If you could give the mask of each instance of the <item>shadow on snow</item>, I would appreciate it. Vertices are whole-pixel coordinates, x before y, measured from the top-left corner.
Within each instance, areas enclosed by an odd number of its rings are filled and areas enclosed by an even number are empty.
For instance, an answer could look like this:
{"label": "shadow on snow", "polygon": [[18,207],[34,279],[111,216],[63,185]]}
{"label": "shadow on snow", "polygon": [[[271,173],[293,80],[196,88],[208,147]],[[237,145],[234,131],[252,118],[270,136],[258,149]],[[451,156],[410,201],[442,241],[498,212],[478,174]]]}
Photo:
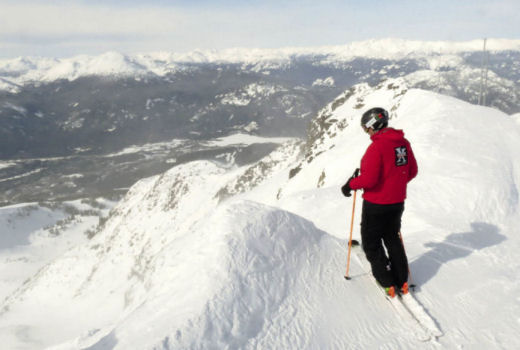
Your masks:
{"label": "shadow on snow", "polygon": [[431,249],[410,263],[411,272],[418,271],[413,276],[414,283],[418,284],[419,286],[424,284],[437,274],[442,265],[452,260],[464,258],[482,249],[497,245],[506,240],[506,236],[502,235],[498,227],[491,224],[480,222],[472,222],[471,227],[471,232],[453,233],[447,236],[443,242],[429,242],[424,245]]}

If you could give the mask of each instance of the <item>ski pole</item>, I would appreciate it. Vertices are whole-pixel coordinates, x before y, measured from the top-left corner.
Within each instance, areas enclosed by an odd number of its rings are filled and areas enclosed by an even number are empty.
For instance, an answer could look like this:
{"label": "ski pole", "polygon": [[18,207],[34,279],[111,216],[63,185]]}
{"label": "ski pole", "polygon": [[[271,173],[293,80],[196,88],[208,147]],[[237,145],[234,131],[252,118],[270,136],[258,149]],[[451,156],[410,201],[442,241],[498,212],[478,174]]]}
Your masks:
{"label": "ski pole", "polygon": [[350,257],[352,244],[352,237],[354,218],[355,211],[356,195],[357,191],[355,189],[354,194],[353,200],[352,213],[351,222],[349,239],[348,248],[347,265],[345,277],[346,280],[350,280],[350,277],[348,276],[349,272]]}
{"label": "ski pole", "polygon": [[[415,286],[412,282],[412,276],[410,268],[408,263],[408,270],[409,278],[410,284],[409,282],[410,288],[415,288]],[[403,240],[401,232],[399,230],[399,237],[401,241],[403,248],[403,250],[406,256],[405,244],[404,246],[404,240]]]}

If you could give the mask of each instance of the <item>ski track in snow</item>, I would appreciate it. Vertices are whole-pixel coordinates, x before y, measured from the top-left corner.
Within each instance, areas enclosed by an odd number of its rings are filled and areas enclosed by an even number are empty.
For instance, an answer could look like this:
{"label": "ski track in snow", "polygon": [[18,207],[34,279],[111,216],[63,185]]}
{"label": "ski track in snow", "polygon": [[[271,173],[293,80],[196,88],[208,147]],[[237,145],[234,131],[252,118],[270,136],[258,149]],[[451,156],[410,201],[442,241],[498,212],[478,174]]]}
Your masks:
{"label": "ski track in snow", "polygon": [[[519,199],[520,165],[516,152],[520,145],[520,125],[501,112],[428,92],[407,89],[399,79],[376,86],[360,85],[338,98],[320,113],[314,131],[315,139],[299,158],[291,156],[269,158],[253,167],[228,169],[204,160],[176,166],[164,174],[139,181],[116,207],[100,233],[87,242],[80,244],[43,268],[4,301],[0,313],[0,340],[6,348],[31,349],[364,349],[520,348],[518,337],[520,306],[520,264],[517,258],[520,242],[517,232]],[[382,106],[392,111],[391,124],[406,131],[419,163],[419,176],[410,184],[402,228],[418,305],[405,302],[423,327],[390,304],[376,286],[361,257],[354,255],[350,267],[351,282],[344,279],[347,252],[346,235],[353,201],[340,196],[339,188],[357,166],[369,140],[358,128],[359,104]],[[354,237],[359,239],[360,204],[356,206]],[[232,194],[224,199],[217,194],[228,185]]]}

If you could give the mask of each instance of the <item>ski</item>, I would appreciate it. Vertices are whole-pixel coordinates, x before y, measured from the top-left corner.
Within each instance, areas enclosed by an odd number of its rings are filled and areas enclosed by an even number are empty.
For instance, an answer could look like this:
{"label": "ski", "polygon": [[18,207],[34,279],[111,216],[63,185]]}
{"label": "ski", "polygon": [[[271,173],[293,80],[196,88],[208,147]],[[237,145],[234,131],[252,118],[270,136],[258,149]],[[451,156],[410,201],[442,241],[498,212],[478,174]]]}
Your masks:
{"label": "ski", "polygon": [[412,332],[416,339],[422,342],[427,342],[431,340],[432,336],[428,329],[412,315],[409,311],[400,300],[398,296],[392,298],[388,296],[382,287],[378,285],[378,284],[374,278],[372,279],[376,286],[383,294],[386,300],[388,300],[394,309],[395,312],[400,319],[402,323],[406,325],[406,328]]}
{"label": "ski", "polygon": [[424,325],[433,336],[437,338],[443,335],[442,331],[439,328],[434,321],[421,304],[417,301],[413,295],[410,292],[406,294],[399,297],[402,303],[411,314],[423,325]]}
{"label": "ski", "polygon": [[[443,334],[436,325],[432,318],[428,314],[416,299],[412,296],[410,292],[405,295],[397,295],[393,298],[387,295],[384,289],[379,285],[375,279],[371,276],[370,278],[376,287],[390,303],[401,320],[412,332],[417,340],[423,342],[427,342],[435,339]],[[354,252],[357,261],[366,274],[371,274],[367,266],[366,258],[358,252]]]}
{"label": "ski", "polygon": [[377,289],[381,291],[386,300],[388,300],[392,306],[395,312],[403,324],[405,324],[407,329],[411,331],[417,340],[423,342],[427,342],[431,340],[432,336],[427,328],[413,316],[401,301],[397,295],[393,298],[387,295],[385,291],[377,282],[373,277],[370,277]]}

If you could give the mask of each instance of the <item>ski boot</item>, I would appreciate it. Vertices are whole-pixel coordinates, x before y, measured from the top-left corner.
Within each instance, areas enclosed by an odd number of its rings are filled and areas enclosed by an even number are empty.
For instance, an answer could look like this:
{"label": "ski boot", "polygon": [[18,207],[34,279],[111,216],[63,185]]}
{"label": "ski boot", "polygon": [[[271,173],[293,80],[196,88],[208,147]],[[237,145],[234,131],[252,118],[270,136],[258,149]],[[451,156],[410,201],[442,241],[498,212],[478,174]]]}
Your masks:
{"label": "ski boot", "polygon": [[386,295],[390,297],[390,298],[394,298],[396,295],[396,291],[394,286],[389,286],[391,287],[386,287],[384,288]]}
{"label": "ski boot", "polygon": [[405,282],[400,289],[400,293],[401,295],[405,295],[408,294],[409,290],[409,286],[407,282]]}

